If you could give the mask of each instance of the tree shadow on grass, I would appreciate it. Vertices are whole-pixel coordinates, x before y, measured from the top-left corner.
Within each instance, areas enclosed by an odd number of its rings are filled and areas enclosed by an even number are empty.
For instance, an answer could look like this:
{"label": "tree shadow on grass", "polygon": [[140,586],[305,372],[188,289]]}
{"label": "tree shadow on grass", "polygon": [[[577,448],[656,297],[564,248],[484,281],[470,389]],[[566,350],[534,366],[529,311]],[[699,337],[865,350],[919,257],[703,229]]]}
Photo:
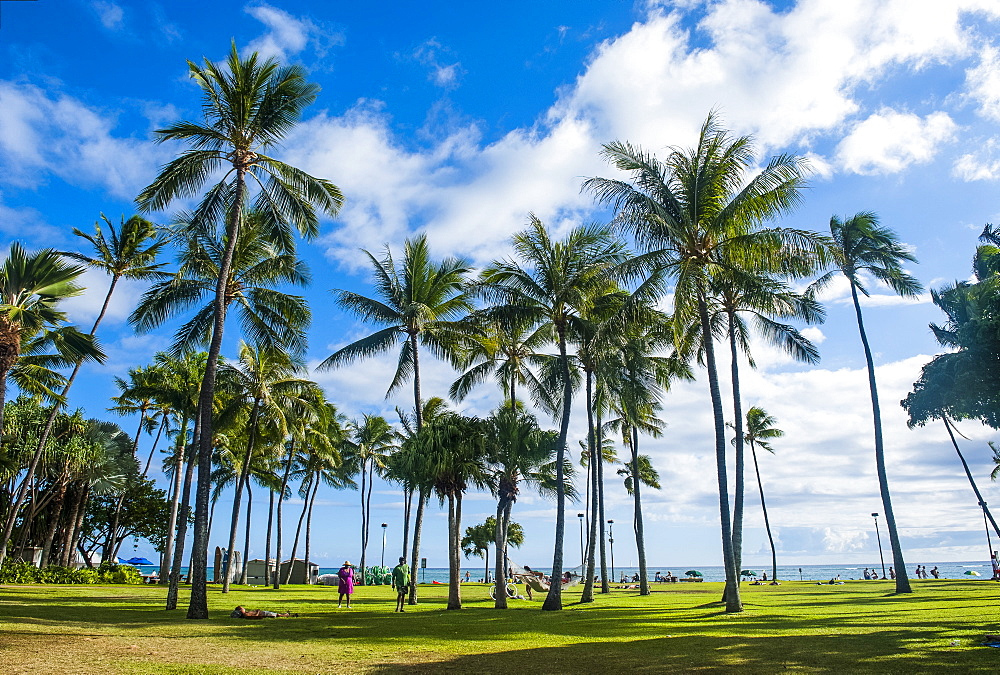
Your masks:
{"label": "tree shadow on grass", "polygon": [[999,656],[991,650],[959,650],[914,637],[912,632],[879,633],[876,640],[864,635],[842,636],[800,636],[769,638],[678,636],[615,642],[584,642],[562,646],[529,648],[492,653],[470,654],[421,663],[387,663],[367,667],[368,672],[384,675],[408,673],[473,672],[483,675],[507,673],[573,673],[590,672],[613,673],[711,672],[772,673],[787,670],[804,670],[809,672],[894,673],[996,672]]}

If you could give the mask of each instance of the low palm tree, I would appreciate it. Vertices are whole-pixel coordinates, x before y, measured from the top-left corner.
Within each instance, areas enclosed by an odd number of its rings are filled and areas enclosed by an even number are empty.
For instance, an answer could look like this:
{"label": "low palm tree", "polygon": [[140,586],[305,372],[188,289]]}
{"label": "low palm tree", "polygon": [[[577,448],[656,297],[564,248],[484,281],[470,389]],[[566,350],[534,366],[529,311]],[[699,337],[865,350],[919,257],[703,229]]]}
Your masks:
{"label": "low palm tree", "polygon": [[[461,542],[462,550],[466,558],[476,556],[484,559],[484,583],[489,583],[489,548],[494,542],[499,523],[494,516],[488,516],[485,522],[474,526],[467,527]],[[524,540],[523,529],[519,523],[509,522],[507,529],[507,543],[515,547],[520,547]],[[503,588],[506,584],[506,578],[498,577],[503,580],[498,582],[504,595],[507,595]]]}
{"label": "low palm tree", "polygon": [[770,525],[756,451],[757,447],[773,454],[775,452],[769,440],[784,436],[784,432],[775,426],[776,420],[760,407],[754,406],[747,411],[744,440],[750,447],[758,485],[766,531],[768,537],[772,555],[772,581],[777,581],[776,551]]}
{"label": "low palm tree", "polygon": [[366,565],[366,555],[369,538],[371,497],[375,475],[385,476],[388,457],[397,447],[398,434],[382,416],[365,414],[360,422],[356,421],[350,425],[348,439],[345,444],[348,456],[346,460],[354,464],[361,479],[361,530],[360,583],[364,584]]}
{"label": "low palm tree", "polygon": [[895,589],[898,594],[911,592],[891,501],[887,478],[881,417],[873,359],[862,316],[859,294],[870,295],[861,274],[870,275],[902,297],[917,296],[922,290],[922,284],[902,267],[904,262],[915,262],[915,258],[893,231],[880,225],[877,215],[872,212],[861,212],[845,220],[832,216],[830,226],[833,243],[831,250],[837,269],[828,273],[815,282],[814,288],[820,288],[836,274],[843,274],[849,283],[868,372],[869,388],[873,414],[876,467],[886,524],[889,534],[894,566],[896,572]]}

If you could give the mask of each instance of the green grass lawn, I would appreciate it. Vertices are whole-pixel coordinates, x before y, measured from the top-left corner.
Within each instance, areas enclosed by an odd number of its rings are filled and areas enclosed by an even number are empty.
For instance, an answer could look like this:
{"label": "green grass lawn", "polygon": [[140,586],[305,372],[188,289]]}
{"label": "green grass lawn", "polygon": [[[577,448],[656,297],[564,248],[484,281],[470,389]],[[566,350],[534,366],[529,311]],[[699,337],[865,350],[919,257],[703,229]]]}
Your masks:
{"label": "green grass lawn", "polygon": [[[641,598],[633,591],[616,591],[588,605],[568,604],[563,612],[540,612],[540,601],[513,601],[511,611],[495,611],[482,584],[464,585],[465,610],[445,611],[446,586],[421,586],[422,603],[395,615],[390,588],[358,588],[352,610],[336,608],[336,588],[293,586],[280,590],[238,587],[226,596],[215,587],[208,594],[213,617],[206,621],[186,621],[183,610],[163,611],[164,589],[158,587],[86,586],[0,586],[0,673],[229,673],[246,672],[329,673],[361,672],[584,673],[721,671],[758,672],[1000,672],[1000,650],[979,645],[985,633],[1000,633],[999,584],[983,581],[914,581],[915,594],[894,597],[890,582],[857,582],[835,587],[788,581],[780,586],[743,586],[745,613],[727,616],[718,602],[721,583],[657,585],[652,596]],[[299,618],[252,621],[228,618],[235,605],[301,613]],[[575,588],[565,600],[572,604],[580,597]]]}

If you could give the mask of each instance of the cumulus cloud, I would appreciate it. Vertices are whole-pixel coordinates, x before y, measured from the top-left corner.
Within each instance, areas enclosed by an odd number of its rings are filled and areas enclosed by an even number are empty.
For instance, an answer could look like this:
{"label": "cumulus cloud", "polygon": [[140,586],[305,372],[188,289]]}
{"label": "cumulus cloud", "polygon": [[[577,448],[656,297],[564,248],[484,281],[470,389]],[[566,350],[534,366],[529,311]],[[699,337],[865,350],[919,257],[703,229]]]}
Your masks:
{"label": "cumulus cloud", "polygon": [[965,181],[994,180],[1000,177],[1000,138],[990,138],[979,144],[973,151],[960,155],[955,161],[952,172],[957,177]]}
{"label": "cumulus cloud", "polygon": [[995,121],[1000,121],[1000,50],[990,44],[986,44],[981,51],[979,65],[966,71],[968,94],[977,105],[977,112],[988,119]]}
{"label": "cumulus cloud", "polygon": [[247,5],[245,11],[266,26],[267,32],[251,41],[244,49],[244,53],[257,52],[263,57],[274,57],[281,61],[285,61],[300,54],[309,46],[316,50],[318,55],[322,56],[327,48],[344,43],[343,33],[318,24],[308,18],[295,16],[283,10],[265,3]]}
{"label": "cumulus cloud", "polygon": [[854,126],[850,134],[839,143],[837,150],[837,161],[848,171],[865,175],[896,173],[905,169],[911,164],[929,162],[936,154],[940,145],[953,139],[958,127],[945,112],[935,112],[923,118],[911,113],[901,113],[888,109],[883,109]]}

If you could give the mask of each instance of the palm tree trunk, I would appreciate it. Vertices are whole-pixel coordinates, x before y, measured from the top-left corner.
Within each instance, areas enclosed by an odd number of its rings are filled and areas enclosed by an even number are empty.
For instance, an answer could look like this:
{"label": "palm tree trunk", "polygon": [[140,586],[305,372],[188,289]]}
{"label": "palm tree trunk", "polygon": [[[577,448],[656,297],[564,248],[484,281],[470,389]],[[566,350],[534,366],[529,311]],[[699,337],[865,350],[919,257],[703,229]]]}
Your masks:
{"label": "palm tree trunk", "polygon": [[286,461],[282,479],[277,507],[276,540],[276,567],[273,584],[274,590],[279,590],[281,585],[280,573],[282,542],[282,509],[286,490],[290,472],[294,459],[295,441],[293,437],[289,442],[289,452]]}
{"label": "palm tree trunk", "polygon": [[[178,472],[184,466],[185,475],[174,543],[174,552],[170,570],[170,578],[166,606],[167,611],[176,609],[178,602],[179,585],[184,557],[186,538],[190,509],[190,500],[196,463],[195,456],[200,430],[198,419],[200,415],[196,417],[191,446],[185,446],[180,454],[180,463],[177,468]],[[188,582],[191,578],[191,571],[189,566]]]}
{"label": "palm tree trunk", "polygon": [[561,590],[562,585],[560,581],[563,571],[564,536],[565,532],[565,504],[564,465],[572,399],[572,387],[570,377],[565,330],[565,326],[559,325],[558,330],[558,340],[563,380],[563,393],[561,421],[556,456],[556,484],[557,494],[556,504],[557,508],[553,563],[551,573],[552,582],[542,607],[546,611],[562,610]]}
{"label": "palm tree trunk", "polygon": [[173,480],[173,492],[166,541],[162,558],[162,563],[160,571],[160,584],[169,584],[171,575],[172,555],[177,527],[178,510],[181,488],[182,474],[186,466],[185,458],[186,434],[188,419],[186,415],[182,419],[181,427],[178,438],[178,442],[175,452],[175,462]]}
{"label": "palm tree trunk", "polygon": [[[598,488],[595,515],[598,521],[600,563],[601,569],[601,593],[606,594],[610,593],[609,573],[607,561],[607,539],[605,535],[606,516],[605,509],[604,460],[602,442],[604,442],[598,431],[596,462],[594,469]],[[602,422],[600,412],[598,410],[596,423],[597,429],[600,430]]]}
{"label": "palm tree trunk", "polygon": [[460,525],[460,508],[455,501],[461,497],[452,494],[448,494],[448,528],[449,544],[448,548],[449,562],[449,589],[447,609],[452,610],[461,609],[460,571],[460,559],[458,551],[457,535]]}
{"label": "palm tree trunk", "polygon": [[404,528],[403,537],[402,556],[405,560],[408,556],[410,532],[410,522],[412,506],[413,490],[404,486]]}
{"label": "palm tree trunk", "polygon": [[222,342],[227,307],[226,292],[229,283],[234,250],[238,239],[245,189],[245,169],[237,168],[234,196],[228,219],[226,247],[220,264],[214,307],[213,327],[205,373],[200,390],[199,401],[201,436],[199,440],[197,489],[196,496],[194,538],[190,575],[192,589],[187,619],[208,619],[207,572],[209,533],[208,513],[210,508],[211,474],[213,435],[213,407],[215,382]]}
{"label": "palm tree trunk", "polygon": [[[508,609],[507,596],[505,589],[506,577],[504,567],[504,553],[506,546],[506,530],[504,522],[505,499],[502,495],[498,502],[496,511],[495,544],[495,589],[494,594],[495,598],[494,609]],[[499,489],[503,490],[502,484]]]}
{"label": "palm tree trunk", "polygon": [[242,566],[239,583],[242,585],[247,585],[247,563],[249,559],[250,536],[252,509],[252,493],[251,484],[248,477],[246,484],[246,490],[247,491],[245,533],[242,561]]}
{"label": "palm tree trunk", "polygon": [[252,456],[254,452],[260,404],[260,397],[254,399],[249,420],[249,435],[246,450],[241,469],[236,480],[234,499],[228,545],[228,554],[224,568],[224,573],[222,593],[228,593],[229,591],[235,557],[236,540],[238,529],[242,494],[244,486],[248,484],[250,467],[252,463]]}
{"label": "palm tree trunk", "polygon": [[70,567],[72,563],[73,543],[76,537],[77,523],[80,515],[83,490],[83,485],[78,482],[74,485],[71,495],[71,506],[67,523],[67,527],[63,541],[61,554],[58,560],[58,564],[65,567]]}
{"label": "palm tree trunk", "polygon": [[[738,352],[734,322],[731,312],[728,316],[728,328],[731,356],[731,370],[734,418],[735,442],[735,473],[733,523],[733,554],[737,573],[736,584],[740,583],[742,572],[742,540],[744,505],[745,478],[744,473],[744,445],[743,422],[738,364]],[[723,602],[727,601],[724,595]]]}
{"label": "palm tree trunk", "polygon": [[873,414],[876,466],[886,525],[888,529],[896,574],[895,593],[910,593],[911,591],[892,507],[885,466],[884,451],[881,418],[873,360],[863,323],[863,319],[856,287],[852,280],[851,287],[853,301],[866,360]]}
{"label": "palm tree trunk", "polygon": [[717,477],[719,489],[720,515],[724,562],[728,589],[725,596],[727,613],[742,612],[742,606],[737,578],[738,573],[733,552],[726,463],[725,424],[714,347],[714,340],[710,328],[707,305],[703,294],[700,290],[698,301],[706,366],[709,377],[710,392],[713,410],[717,467]]}
{"label": "palm tree trunk", "polygon": [[[77,362],[60,395],[64,403],[54,403],[37,445],[22,486],[8,516],[0,543],[0,566],[3,565],[14,523],[27,494],[27,486],[31,481],[50,435],[59,409],[64,404],[65,399],[83,363],[83,358]],[[119,279],[119,275],[112,275],[112,279],[100,312],[93,325],[89,335],[93,337],[107,311],[111,298]],[[3,412],[6,399],[6,382],[9,369],[9,365],[0,375],[0,440],[2,440],[3,426]]]}
{"label": "palm tree trunk", "polygon": [[763,489],[755,448],[755,444],[751,439],[750,446],[758,485],[766,531],[771,549],[772,563],[772,581],[777,581],[776,552],[767,512]]}
{"label": "palm tree trunk", "polygon": [[418,490],[417,507],[414,522],[412,555],[411,558],[411,581],[408,600],[408,605],[414,605],[418,604],[418,599],[417,584],[419,555],[421,534],[424,511],[427,499],[424,487],[422,485]]}
{"label": "palm tree trunk", "polygon": [[309,565],[311,548],[311,522],[314,504],[320,480],[317,473],[310,495],[308,495],[308,512],[306,520],[305,543],[304,563],[305,573],[305,583],[310,585],[312,580],[309,570]]}
{"label": "palm tree trunk", "polygon": [[958,455],[979,503],[989,521],[1000,537],[1000,530],[979,490],[967,463],[962,454],[953,433],[950,422],[946,415],[942,418],[954,447]]}
{"label": "palm tree trunk", "polygon": [[52,546],[60,519],[61,519],[65,500],[67,485],[61,478],[57,487],[55,487],[53,499],[48,508],[49,518],[44,536],[42,542],[43,553],[40,563],[40,567],[44,567],[48,566]]}
{"label": "palm tree trunk", "polygon": [[[588,450],[588,475],[597,455],[595,437],[593,407],[593,372],[588,369],[585,374],[586,382],[586,410],[588,426],[587,444]],[[588,547],[590,551],[589,562],[584,570],[581,570],[586,576],[580,602],[585,603],[594,602],[594,553],[593,549],[596,542],[596,529],[592,526],[588,538]],[[597,486],[595,480],[589,487],[594,503],[597,504]],[[591,519],[592,525],[596,525],[596,520]],[[592,473],[596,478],[596,472]]]}
{"label": "palm tree trunk", "polygon": [[150,451],[150,453],[141,476],[143,479],[147,476],[159,442],[161,438],[166,418],[163,417],[158,426],[157,433]]}
{"label": "palm tree trunk", "polygon": [[365,506],[366,486],[368,475],[366,463],[368,461],[363,459],[360,473],[361,477],[360,496],[361,518],[361,547],[359,571],[359,578],[355,581],[359,585],[364,585],[367,543],[368,530],[367,515]]}
{"label": "palm tree trunk", "polygon": [[284,583],[289,584],[293,572],[295,556],[304,520],[308,509],[309,501],[309,496],[312,486],[312,481],[313,477],[311,474],[308,479],[308,486],[306,489],[306,497],[304,500],[303,508],[298,521],[290,557],[288,572],[286,575]]}
{"label": "palm tree trunk", "polygon": [[269,506],[265,545],[265,554],[264,558],[265,562],[264,573],[264,585],[268,587],[271,583],[270,567],[269,564],[271,551],[272,537],[272,529],[274,517],[275,501],[275,494],[273,490],[269,489]]}
{"label": "palm tree trunk", "polygon": [[632,467],[634,502],[634,526],[637,546],[640,584],[640,595],[650,595],[644,540],[644,533],[640,491],[641,481],[639,479],[638,444],[638,427],[632,426]]}

